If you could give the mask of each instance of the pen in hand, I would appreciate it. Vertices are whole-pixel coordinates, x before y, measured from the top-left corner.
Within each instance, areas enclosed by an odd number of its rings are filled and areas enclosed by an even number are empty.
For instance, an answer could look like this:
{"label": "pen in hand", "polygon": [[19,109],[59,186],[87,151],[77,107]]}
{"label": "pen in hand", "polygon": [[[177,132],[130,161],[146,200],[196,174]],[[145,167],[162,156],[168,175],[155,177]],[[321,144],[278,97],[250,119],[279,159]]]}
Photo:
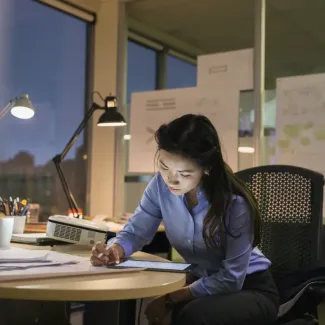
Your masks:
{"label": "pen in hand", "polygon": [[124,257],[124,253],[123,249],[120,245],[116,244],[113,242],[106,244],[102,242],[99,242],[93,247],[92,252],[91,260],[92,264],[96,266],[105,265],[115,265],[120,263],[120,259]]}

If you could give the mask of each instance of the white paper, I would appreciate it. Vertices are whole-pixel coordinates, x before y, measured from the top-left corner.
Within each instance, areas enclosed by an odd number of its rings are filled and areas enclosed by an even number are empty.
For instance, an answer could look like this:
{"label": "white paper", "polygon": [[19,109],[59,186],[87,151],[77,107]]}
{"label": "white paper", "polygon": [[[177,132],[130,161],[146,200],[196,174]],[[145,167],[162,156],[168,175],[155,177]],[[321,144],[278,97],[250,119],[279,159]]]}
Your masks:
{"label": "white paper", "polygon": [[209,118],[219,134],[224,158],[235,172],[238,167],[238,137],[239,103],[239,92],[229,91],[225,89],[219,90],[207,91],[197,88],[183,88],[136,93],[133,92],[131,102],[131,136],[129,148],[129,172],[142,173],[152,173],[156,172],[154,159],[157,148],[157,145],[154,138],[154,134],[161,124],[167,123],[180,116],[191,113],[204,115]]}
{"label": "white paper", "polygon": [[[14,264],[10,262],[0,264],[0,281],[9,277],[34,275],[62,273],[87,272],[93,268],[90,263],[90,259],[88,258],[46,250],[32,250],[17,248],[12,248],[8,250],[0,252],[0,256],[4,256],[8,259],[15,259],[20,261],[20,263]],[[6,266],[12,266],[12,268],[7,270],[1,269]],[[38,259],[40,263],[34,262]],[[28,261],[33,261],[33,263],[28,263]]]}
{"label": "white paper", "polygon": [[[4,266],[5,264],[0,265],[0,282],[3,282],[15,280],[25,280],[47,278],[53,278],[71,276],[75,276],[97,274],[101,274],[123,272],[138,272],[142,270],[140,269],[113,270],[106,267],[96,267],[91,265],[90,258],[91,251],[89,249],[89,257],[82,257],[53,251],[41,250],[32,250],[17,248],[12,248],[8,250],[0,252],[7,257],[9,256],[13,257],[22,256],[34,258],[44,258],[44,254],[51,263],[45,264],[48,262],[39,263],[35,263],[35,265],[40,265],[40,267],[32,267],[32,263],[25,263],[31,266],[23,269],[1,270],[1,266]],[[23,266],[25,265],[20,263],[13,266]]]}
{"label": "white paper", "polygon": [[[276,106],[277,110],[276,119],[276,163],[297,166],[309,169],[325,174],[325,166],[324,162],[325,156],[325,74],[316,74],[310,75],[277,79],[276,100]],[[325,213],[325,204],[324,206],[324,215]]]}
{"label": "white paper", "polygon": [[0,250],[0,264],[5,263],[12,262],[10,263],[35,262],[47,262],[48,260],[48,252],[46,251],[42,251],[26,250],[18,248],[12,248],[4,250]]}
{"label": "white paper", "polygon": [[198,56],[198,63],[197,84],[199,88],[215,90],[229,88],[236,90],[236,91],[253,89],[253,49],[243,49],[240,50],[210,54]]}
{"label": "white paper", "polygon": [[61,266],[77,264],[80,262],[78,261],[57,262],[48,261],[50,262],[44,262],[40,263],[36,262],[32,263],[12,263],[14,262],[0,264],[0,275],[1,277],[1,272],[6,271],[23,270],[39,268],[45,268]]}
{"label": "white paper", "polygon": [[42,251],[32,250],[17,248],[11,248],[11,249],[0,252],[0,276],[4,270],[24,270],[33,268],[61,266],[71,264],[76,264],[85,259],[76,256],[65,254],[49,251]]}

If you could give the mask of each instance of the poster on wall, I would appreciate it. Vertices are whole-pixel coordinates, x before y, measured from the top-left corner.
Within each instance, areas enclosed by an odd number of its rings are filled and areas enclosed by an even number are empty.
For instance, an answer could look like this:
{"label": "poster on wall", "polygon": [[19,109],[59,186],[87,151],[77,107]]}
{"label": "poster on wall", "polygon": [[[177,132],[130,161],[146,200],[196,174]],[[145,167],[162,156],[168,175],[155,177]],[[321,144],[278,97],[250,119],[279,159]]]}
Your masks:
{"label": "poster on wall", "polygon": [[293,165],[310,169],[325,174],[325,165],[324,161],[325,157],[325,74],[308,75],[284,78],[277,79],[276,100],[277,111],[276,122],[276,164],[284,164]]}
{"label": "poster on wall", "polygon": [[217,53],[198,56],[197,65],[197,86],[208,90],[213,89],[218,90],[219,87],[223,89],[227,86],[237,90],[248,90],[253,89],[253,49],[243,49],[234,51]]}
{"label": "poster on wall", "polygon": [[237,171],[238,163],[238,126],[239,94],[233,92],[221,91],[220,92],[212,91],[208,92],[197,88],[183,88],[181,89],[174,89],[134,93],[132,94],[131,103],[130,133],[131,137],[129,147],[129,162],[128,171],[134,173],[154,173],[156,170],[154,159],[157,148],[154,135],[159,126],[185,114],[193,113],[207,116],[215,126],[217,130],[221,140],[224,157],[234,171]]}

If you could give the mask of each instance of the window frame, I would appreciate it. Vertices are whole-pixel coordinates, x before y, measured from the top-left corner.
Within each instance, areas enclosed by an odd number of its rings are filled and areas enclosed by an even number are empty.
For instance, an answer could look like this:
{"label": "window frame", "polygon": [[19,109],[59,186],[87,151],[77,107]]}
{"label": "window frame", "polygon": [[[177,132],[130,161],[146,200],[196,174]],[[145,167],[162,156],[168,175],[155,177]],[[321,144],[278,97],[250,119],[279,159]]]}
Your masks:
{"label": "window frame", "polygon": [[133,30],[128,30],[128,36],[127,41],[131,41],[140,45],[141,46],[149,48],[157,52],[156,61],[156,72],[155,70],[156,78],[156,90],[166,89],[167,85],[167,56],[170,55],[175,57],[179,59],[197,66],[197,58],[184,53],[182,53],[163,44],[153,40],[151,40],[132,31]]}

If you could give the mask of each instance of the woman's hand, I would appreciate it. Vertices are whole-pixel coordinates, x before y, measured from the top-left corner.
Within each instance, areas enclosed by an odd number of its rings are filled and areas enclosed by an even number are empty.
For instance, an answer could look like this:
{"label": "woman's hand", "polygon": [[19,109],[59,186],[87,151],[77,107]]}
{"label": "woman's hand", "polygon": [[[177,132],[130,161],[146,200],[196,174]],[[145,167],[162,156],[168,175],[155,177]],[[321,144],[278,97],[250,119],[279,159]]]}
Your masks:
{"label": "woman's hand", "polygon": [[160,296],[156,298],[155,298],[151,301],[149,303],[146,308],[145,313],[147,317],[149,324],[157,324],[161,325],[170,323],[166,320],[170,319],[171,310],[166,307],[166,296]]}
{"label": "woman's hand", "polygon": [[90,260],[92,265],[95,266],[102,266],[107,265],[118,264],[125,254],[123,248],[118,244],[112,244],[108,246],[104,243],[102,242],[98,242],[92,249],[92,254]]}
{"label": "woman's hand", "polygon": [[192,295],[190,288],[188,287],[190,286],[186,286],[182,288],[169,294],[170,299],[175,303],[188,302],[196,298]]}

